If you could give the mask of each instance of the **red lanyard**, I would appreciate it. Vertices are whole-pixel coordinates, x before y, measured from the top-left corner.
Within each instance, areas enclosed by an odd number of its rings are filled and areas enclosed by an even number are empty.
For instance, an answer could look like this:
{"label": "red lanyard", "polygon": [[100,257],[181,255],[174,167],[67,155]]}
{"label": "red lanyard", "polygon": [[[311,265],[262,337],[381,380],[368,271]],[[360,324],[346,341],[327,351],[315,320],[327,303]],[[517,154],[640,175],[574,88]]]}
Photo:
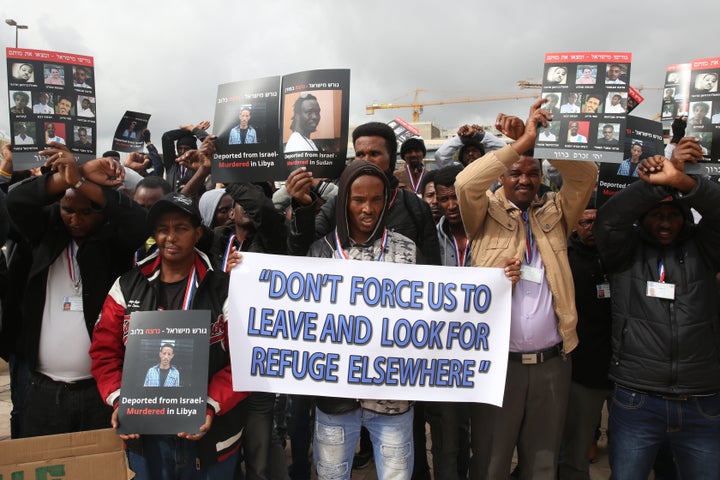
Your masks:
{"label": "red lanyard", "polygon": [[409,166],[406,164],[405,166],[412,189],[413,192],[417,194],[423,180],[425,172],[425,168],[423,167],[419,178],[417,182],[414,181],[412,173]]}
{"label": "red lanyard", "polygon": [[[337,228],[336,227],[334,233],[336,244],[336,253],[339,259],[349,260],[349,257],[342,247]],[[387,228],[384,228],[382,239],[381,248],[380,253],[376,261],[382,261],[383,256],[387,246],[388,236],[388,232]]]}

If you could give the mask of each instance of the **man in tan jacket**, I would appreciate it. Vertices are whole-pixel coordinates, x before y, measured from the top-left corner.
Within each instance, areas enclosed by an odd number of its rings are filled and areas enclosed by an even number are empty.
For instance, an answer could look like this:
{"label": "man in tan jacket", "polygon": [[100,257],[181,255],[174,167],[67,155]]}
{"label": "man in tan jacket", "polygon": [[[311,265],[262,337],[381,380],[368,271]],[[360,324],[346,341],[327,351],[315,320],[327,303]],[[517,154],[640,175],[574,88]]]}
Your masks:
{"label": "man in tan jacket", "polygon": [[[568,355],[578,343],[575,327],[577,319],[572,278],[567,256],[567,240],[587,204],[597,177],[597,167],[593,162],[557,161],[551,162],[563,174],[563,186],[558,193],[548,193],[538,198],[541,175],[540,161],[531,155],[539,124],[545,126],[550,117],[546,111],[541,109],[544,99],[533,104],[525,126],[517,117],[498,116],[498,128],[517,142],[498,150],[491,152],[469,165],[459,174],[455,185],[464,224],[472,244],[472,261],[474,266],[492,267],[511,259],[521,262],[521,279],[513,288],[509,356],[503,407],[475,403],[471,408],[472,432],[471,479],[507,478],[514,449],[517,445],[521,479],[555,479],[558,450],[562,434],[571,378],[571,365]],[[496,179],[502,186],[495,192],[489,191]]]}

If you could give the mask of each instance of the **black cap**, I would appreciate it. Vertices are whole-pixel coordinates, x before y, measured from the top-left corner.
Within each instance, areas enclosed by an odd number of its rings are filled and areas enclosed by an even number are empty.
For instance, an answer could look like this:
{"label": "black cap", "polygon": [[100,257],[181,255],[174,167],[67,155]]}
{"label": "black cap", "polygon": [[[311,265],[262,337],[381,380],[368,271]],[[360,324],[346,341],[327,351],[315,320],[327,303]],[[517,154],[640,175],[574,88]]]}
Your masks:
{"label": "black cap", "polygon": [[422,151],[424,156],[427,152],[426,147],[422,138],[417,136],[409,138],[402,143],[400,150],[400,157],[403,158],[406,152],[412,149],[417,149]]}
{"label": "black cap", "polygon": [[188,215],[191,217],[193,225],[198,226],[201,224],[201,216],[198,207],[192,198],[181,193],[173,192],[166,195],[156,202],[149,210],[147,218],[149,224],[153,229],[161,215],[170,211],[179,211]]}

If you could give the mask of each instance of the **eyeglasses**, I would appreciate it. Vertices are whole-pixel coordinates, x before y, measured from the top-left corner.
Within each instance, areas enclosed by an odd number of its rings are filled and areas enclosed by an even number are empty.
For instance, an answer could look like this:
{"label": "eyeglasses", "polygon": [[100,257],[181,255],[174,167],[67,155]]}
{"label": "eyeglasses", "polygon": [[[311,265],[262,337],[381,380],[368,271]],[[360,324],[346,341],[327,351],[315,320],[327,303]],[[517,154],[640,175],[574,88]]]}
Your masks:
{"label": "eyeglasses", "polygon": [[578,221],[578,225],[583,227],[587,227],[593,224],[595,220],[596,219],[585,219]]}

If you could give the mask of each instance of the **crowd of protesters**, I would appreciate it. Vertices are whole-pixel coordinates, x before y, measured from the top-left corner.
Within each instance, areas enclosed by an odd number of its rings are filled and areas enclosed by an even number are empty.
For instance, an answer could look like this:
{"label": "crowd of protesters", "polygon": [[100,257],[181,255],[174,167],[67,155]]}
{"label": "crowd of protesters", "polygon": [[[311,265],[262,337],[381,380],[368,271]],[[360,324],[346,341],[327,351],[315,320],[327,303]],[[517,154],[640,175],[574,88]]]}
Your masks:
{"label": "crowd of protesters", "polygon": [[[129,315],[135,311],[197,309],[213,311],[210,352],[206,418],[199,432],[174,435],[122,434],[130,465],[138,479],[191,478],[269,480],[310,480],[313,469],[319,479],[350,479],[354,470],[373,463],[381,480],[442,479],[508,479],[514,452],[518,455],[514,479],[589,479],[589,464],[604,401],[608,401],[611,478],[641,480],[655,468],[656,478],[720,479],[720,318],[717,274],[720,270],[720,186],[706,177],[686,174],[683,165],[703,159],[697,140],[678,133],[666,155],[640,159],[636,180],[597,210],[594,203],[598,169],[593,162],[553,160],[546,164],[532,154],[536,137],[551,118],[541,99],[532,106],[527,120],[500,114],[495,127],[513,141],[508,144],[476,125],[466,125],[436,152],[434,170],[424,164],[427,150],[421,137],[409,138],[400,147],[390,126],[374,122],[357,126],[352,135],[355,156],[338,179],[317,179],[305,167],[292,171],[279,190],[272,182],[215,184],[210,174],[216,139],[206,121],[163,133],[161,155],[146,130],[141,133],[148,154],[130,153],[122,164],[117,151],[80,165],[66,145],[51,142],[41,154],[48,160],[39,171],[14,171],[11,146],[4,145],[0,162],[0,240],[5,246],[0,263],[2,303],[0,355],[10,363],[12,396],[11,436],[21,438],[120,426],[117,413]],[[227,341],[229,274],[244,252],[444,266],[449,268],[500,267],[512,285],[508,363],[502,407],[480,404],[318,397],[233,390]],[[426,452],[426,423],[430,428],[432,462]],[[286,465],[284,449],[289,439],[291,463]]]}

